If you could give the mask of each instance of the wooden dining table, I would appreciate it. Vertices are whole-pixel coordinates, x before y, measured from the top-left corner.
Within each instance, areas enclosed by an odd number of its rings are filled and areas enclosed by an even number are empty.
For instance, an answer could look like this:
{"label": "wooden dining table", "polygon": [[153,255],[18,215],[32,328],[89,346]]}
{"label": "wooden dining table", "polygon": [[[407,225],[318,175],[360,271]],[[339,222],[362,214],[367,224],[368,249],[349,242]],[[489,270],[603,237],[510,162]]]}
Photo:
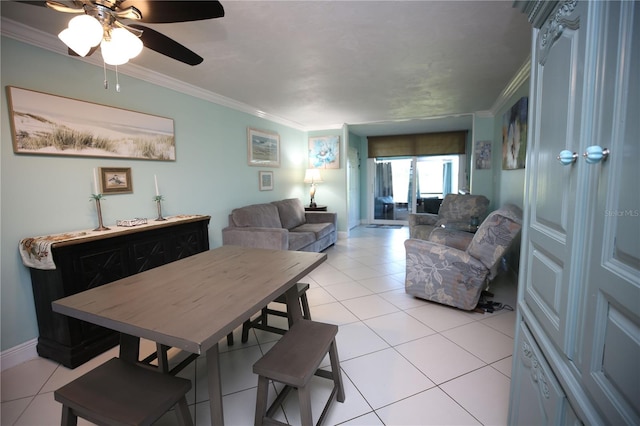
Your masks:
{"label": "wooden dining table", "polygon": [[51,308],[56,312],[121,332],[120,357],[138,363],[140,337],[163,345],[178,348],[193,354],[206,354],[208,388],[210,400],[211,422],[214,426],[224,424],[218,348],[218,342],[246,320],[280,295],[286,292],[288,313],[292,322],[299,320],[302,315],[295,284],[326,260],[327,254],[250,248],[235,246],[223,246],[54,301]]}

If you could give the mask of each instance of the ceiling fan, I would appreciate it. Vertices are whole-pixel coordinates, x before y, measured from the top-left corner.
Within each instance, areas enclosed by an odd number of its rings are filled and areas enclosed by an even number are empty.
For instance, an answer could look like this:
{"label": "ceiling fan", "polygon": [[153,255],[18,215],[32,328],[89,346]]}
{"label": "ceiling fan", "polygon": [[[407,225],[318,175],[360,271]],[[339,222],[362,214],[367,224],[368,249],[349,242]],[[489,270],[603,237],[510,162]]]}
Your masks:
{"label": "ceiling fan", "polygon": [[[125,24],[120,20],[128,20],[146,23],[172,23],[211,19],[224,16],[224,7],[217,1],[164,1],[142,0],[74,0],[72,6],[53,0],[45,1],[21,1],[29,4],[47,7],[60,12],[75,14],[88,18],[72,19],[67,29],[62,31],[59,36],[69,47],[69,54],[83,56],[90,55],[100,46],[105,62],[112,65],[120,65],[139,53],[143,45],[159,53],[192,66],[202,62],[203,58],[183,45],[153,29],[135,23]],[[85,26],[92,27],[96,34],[94,40],[88,41]],[[129,56],[120,58],[122,51],[133,49]],[[116,43],[119,50],[115,52]]]}

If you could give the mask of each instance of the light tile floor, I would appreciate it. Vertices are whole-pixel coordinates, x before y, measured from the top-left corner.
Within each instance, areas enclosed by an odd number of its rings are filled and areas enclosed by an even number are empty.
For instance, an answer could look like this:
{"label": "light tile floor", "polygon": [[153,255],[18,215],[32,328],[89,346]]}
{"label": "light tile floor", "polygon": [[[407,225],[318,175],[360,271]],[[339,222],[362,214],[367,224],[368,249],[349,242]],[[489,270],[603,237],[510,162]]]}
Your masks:
{"label": "light tile floor", "polygon": [[[506,310],[488,314],[466,312],[408,296],[404,291],[405,254],[403,244],[409,229],[378,229],[361,226],[327,250],[328,260],[307,277],[310,287],[308,294],[313,319],[339,325],[337,341],[346,395],[345,403],[334,402],[325,420],[325,425],[418,425],[471,424],[502,425],[507,423],[508,400],[514,336],[515,312]],[[53,390],[118,354],[116,347],[72,371],[48,359],[36,358],[1,373],[1,425],[59,425],[62,406],[53,399]],[[252,364],[273,345],[279,336],[271,333],[252,330],[249,342],[240,344],[240,330],[236,330],[236,345],[227,348],[226,339],[220,343],[224,413],[227,425],[253,425],[257,378],[252,372]],[[179,374],[190,379],[194,385],[187,397],[196,425],[209,425],[208,396],[206,384],[206,361],[201,357]],[[492,284],[493,300],[516,307],[516,276],[504,271]],[[331,389],[331,381],[314,377],[312,396],[315,422]],[[300,424],[296,397],[292,394],[279,412],[278,419],[294,425]],[[175,424],[175,417],[170,412],[156,424],[167,425]],[[143,342],[142,354],[155,348],[150,342]],[[80,418],[79,425],[89,424]]]}

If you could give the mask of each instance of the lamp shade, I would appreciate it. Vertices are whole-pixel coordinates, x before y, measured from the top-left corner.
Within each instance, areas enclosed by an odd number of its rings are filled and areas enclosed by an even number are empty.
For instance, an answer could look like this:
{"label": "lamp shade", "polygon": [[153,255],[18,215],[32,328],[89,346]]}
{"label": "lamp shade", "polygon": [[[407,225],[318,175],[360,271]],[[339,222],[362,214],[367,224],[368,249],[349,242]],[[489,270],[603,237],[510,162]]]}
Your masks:
{"label": "lamp shade", "polygon": [[305,183],[322,183],[323,181],[319,169],[307,169],[305,173],[304,182]]}

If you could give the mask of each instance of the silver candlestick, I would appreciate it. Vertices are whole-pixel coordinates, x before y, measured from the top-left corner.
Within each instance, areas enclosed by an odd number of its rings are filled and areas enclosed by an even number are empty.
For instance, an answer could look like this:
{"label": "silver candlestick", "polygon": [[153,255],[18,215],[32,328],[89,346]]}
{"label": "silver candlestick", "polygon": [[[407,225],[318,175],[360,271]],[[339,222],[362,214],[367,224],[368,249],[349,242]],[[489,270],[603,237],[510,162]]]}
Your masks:
{"label": "silver candlestick", "polygon": [[163,199],[164,198],[160,195],[158,195],[153,199],[155,200],[157,205],[158,215],[157,219],[154,220],[159,221],[165,221],[168,219],[165,219],[162,215],[162,211],[161,202]]}
{"label": "silver candlestick", "polygon": [[96,231],[105,231],[111,229],[103,225],[103,221],[101,209],[101,204],[100,200],[103,198],[102,194],[92,194],[92,199],[95,200],[98,219],[98,227],[93,230]]}

